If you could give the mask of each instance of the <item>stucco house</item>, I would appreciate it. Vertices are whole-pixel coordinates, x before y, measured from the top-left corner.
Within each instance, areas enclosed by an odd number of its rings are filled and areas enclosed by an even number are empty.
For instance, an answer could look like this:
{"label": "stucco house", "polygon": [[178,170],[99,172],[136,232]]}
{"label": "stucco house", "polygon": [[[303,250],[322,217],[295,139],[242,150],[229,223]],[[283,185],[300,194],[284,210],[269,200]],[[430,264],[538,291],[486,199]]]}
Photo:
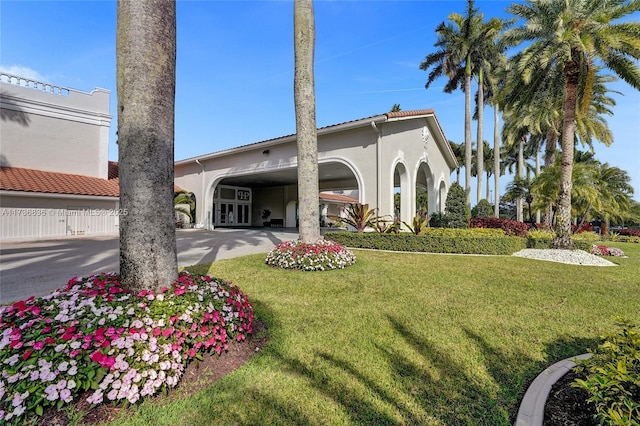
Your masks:
{"label": "stucco house", "polygon": [[108,144],[111,119],[109,112],[110,91],[98,88],[89,93],[2,73],[0,78],[0,235],[2,239],[21,239],[113,233],[118,231],[119,186],[117,176],[117,164],[108,162]]}

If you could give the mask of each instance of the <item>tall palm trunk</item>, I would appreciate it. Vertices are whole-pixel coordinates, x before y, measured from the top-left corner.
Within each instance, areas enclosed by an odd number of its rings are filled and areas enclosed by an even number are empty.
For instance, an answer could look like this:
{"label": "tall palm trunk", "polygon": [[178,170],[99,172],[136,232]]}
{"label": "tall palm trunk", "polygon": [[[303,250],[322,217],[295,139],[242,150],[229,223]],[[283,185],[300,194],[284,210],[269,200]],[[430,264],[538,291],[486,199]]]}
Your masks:
{"label": "tall palm trunk", "polygon": [[499,216],[500,187],[500,146],[499,123],[499,107],[497,103],[494,107],[494,185],[495,189],[494,200],[494,215],[497,219]]}
{"label": "tall palm trunk", "polygon": [[117,75],[120,208],[128,213],[120,218],[120,272],[123,285],[134,292],[144,289],[158,290],[162,287],[170,285],[177,277],[177,265],[174,208],[174,123],[176,36],[176,1],[158,0],[119,0],[117,8]]}
{"label": "tall palm trunk", "polygon": [[465,201],[466,207],[469,211],[471,208],[470,198],[471,186],[471,161],[472,153],[471,130],[471,93],[470,95],[471,87],[471,60],[470,56],[467,56],[465,70],[465,79],[464,83],[465,89],[465,157]]}
{"label": "tall palm trunk", "polygon": [[319,195],[317,149],[317,135],[315,105],[314,67],[315,30],[313,0],[294,0],[294,37],[295,59],[294,94],[296,121],[297,143],[299,219],[299,237],[303,242],[310,243],[316,242],[320,237],[319,210]]}
{"label": "tall palm trunk", "polygon": [[[556,157],[556,141],[557,137],[554,129],[550,127],[547,131],[545,143],[545,148],[544,163],[545,167],[550,167],[555,163]],[[546,207],[544,224],[546,228],[550,228],[553,224],[553,206],[551,203]]]}
{"label": "tall palm trunk", "polygon": [[[571,228],[571,200],[573,161],[574,151],[575,119],[576,111],[577,89],[579,78],[579,64],[574,60],[565,63],[565,85],[563,127],[561,147],[562,149],[561,158],[560,185],[557,205],[558,207],[557,236],[553,243],[553,248],[569,249],[574,248],[570,238]],[[572,58],[576,58],[578,54],[572,51]]]}
{"label": "tall palm trunk", "polygon": [[[519,178],[524,178],[524,153],[523,155],[524,147],[524,143],[527,137],[522,137],[518,143],[518,169],[517,173]],[[524,218],[523,217],[523,207],[522,198],[518,197],[516,200],[517,220],[522,222]]]}
{"label": "tall palm trunk", "polygon": [[479,202],[482,198],[483,177],[484,169],[484,149],[483,128],[484,92],[483,71],[480,67],[478,74],[478,92],[477,103],[478,111],[477,134],[477,153],[476,151],[477,158],[476,162],[477,166],[477,197],[476,202]]}

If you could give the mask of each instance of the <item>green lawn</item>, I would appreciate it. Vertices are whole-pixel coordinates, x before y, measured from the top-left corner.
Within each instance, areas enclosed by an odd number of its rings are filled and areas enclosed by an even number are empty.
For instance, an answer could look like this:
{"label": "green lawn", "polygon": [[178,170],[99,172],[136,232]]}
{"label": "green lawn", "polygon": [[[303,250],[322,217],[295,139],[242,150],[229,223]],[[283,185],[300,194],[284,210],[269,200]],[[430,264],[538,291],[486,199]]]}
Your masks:
{"label": "green lawn", "polygon": [[361,424],[512,425],[527,384],[549,364],[592,348],[600,335],[614,329],[612,316],[619,315],[640,321],[640,244],[611,243],[627,252],[629,259],[614,259],[619,267],[586,267],[509,257],[388,253],[356,250],[357,264],[341,271],[305,272],[273,269],[264,265],[264,255],[253,255],[188,269],[231,280],[250,296],[258,316],[266,322],[270,339],[266,347],[246,365],[193,397],[161,407],[145,401],[113,425],[258,425],[262,424],[337,425]]}

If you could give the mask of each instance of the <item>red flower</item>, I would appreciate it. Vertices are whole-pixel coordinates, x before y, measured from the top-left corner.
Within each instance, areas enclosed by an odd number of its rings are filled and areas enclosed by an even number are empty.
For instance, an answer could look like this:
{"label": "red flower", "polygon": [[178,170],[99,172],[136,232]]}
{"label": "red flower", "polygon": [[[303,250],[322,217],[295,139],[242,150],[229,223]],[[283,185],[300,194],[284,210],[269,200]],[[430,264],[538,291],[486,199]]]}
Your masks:
{"label": "red flower", "polygon": [[30,356],[33,351],[34,350],[30,349],[28,350],[24,353],[22,357],[24,359],[22,360],[27,360]]}

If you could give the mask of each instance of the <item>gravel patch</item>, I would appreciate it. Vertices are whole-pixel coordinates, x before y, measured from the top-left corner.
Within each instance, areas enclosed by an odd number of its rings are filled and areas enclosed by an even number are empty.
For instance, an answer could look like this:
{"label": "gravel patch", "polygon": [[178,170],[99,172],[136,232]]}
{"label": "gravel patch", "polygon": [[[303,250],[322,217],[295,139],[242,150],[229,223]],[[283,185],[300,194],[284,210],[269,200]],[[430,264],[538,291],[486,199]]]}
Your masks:
{"label": "gravel patch", "polygon": [[586,252],[582,250],[541,249],[523,249],[513,254],[513,256],[564,263],[571,264],[589,266],[617,266],[616,264],[598,256]]}

